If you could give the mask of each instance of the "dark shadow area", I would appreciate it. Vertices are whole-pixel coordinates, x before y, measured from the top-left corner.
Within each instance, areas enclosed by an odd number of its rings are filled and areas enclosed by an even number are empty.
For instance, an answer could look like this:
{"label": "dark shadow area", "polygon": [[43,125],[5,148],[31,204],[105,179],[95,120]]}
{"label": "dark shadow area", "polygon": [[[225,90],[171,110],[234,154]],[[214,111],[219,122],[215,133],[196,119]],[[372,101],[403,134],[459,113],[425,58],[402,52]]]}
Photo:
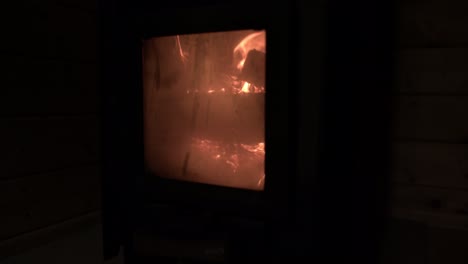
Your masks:
{"label": "dark shadow area", "polygon": [[468,264],[468,123],[465,119],[468,114],[468,4],[458,0],[404,1],[391,0],[269,1],[212,1],[89,0],[45,1],[26,0],[12,3],[11,16],[2,16],[5,36],[0,52],[6,69],[0,104],[0,263],[156,263],[350,263]]}

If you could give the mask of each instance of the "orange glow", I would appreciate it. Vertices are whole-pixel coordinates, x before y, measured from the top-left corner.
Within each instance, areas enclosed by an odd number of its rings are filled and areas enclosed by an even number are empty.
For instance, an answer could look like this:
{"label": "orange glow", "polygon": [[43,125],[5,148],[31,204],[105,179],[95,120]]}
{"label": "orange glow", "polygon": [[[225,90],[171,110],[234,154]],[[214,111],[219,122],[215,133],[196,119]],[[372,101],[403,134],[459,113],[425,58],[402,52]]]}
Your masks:
{"label": "orange glow", "polygon": [[262,52],[266,52],[265,43],[266,45],[266,36],[265,31],[260,31],[262,32],[258,32],[250,34],[246,37],[235,47],[234,52],[235,55],[240,54],[241,58],[237,65],[237,67],[240,71],[242,69],[246,59],[249,51],[255,49]]}
{"label": "orange glow", "polygon": [[153,176],[184,181],[260,191],[264,190],[265,174],[265,122],[264,113],[266,78],[266,30],[242,30],[236,31],[167,36],[152,38],[144,41],[143,75],[144,87],[144,108],[145,164]]}

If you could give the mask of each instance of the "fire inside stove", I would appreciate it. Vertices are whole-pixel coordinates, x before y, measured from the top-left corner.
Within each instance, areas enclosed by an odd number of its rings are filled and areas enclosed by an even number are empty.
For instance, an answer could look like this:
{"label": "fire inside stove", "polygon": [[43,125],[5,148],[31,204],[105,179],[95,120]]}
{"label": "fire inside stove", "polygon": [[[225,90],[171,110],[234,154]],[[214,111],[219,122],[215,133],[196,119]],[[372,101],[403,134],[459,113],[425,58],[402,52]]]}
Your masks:
{"label": "fire inside stove", "polygon": [[264,137],[265,69],[266,43],[266,31],[242,30],[236,31],[157,37],[145,40],[143,46],[143,54],[145,158],[147,167],[153,174],[166,178],[246,189],[263,190],[265,178],[264,167],[265,148]]}

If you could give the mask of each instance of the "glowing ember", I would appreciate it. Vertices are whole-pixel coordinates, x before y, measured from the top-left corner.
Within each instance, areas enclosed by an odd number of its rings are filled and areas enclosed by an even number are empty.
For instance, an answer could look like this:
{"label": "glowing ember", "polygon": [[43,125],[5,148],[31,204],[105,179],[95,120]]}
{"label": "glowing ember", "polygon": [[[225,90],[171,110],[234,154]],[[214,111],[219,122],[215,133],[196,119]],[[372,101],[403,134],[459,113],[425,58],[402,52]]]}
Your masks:
{"label": "glowing ember", "polygon": [[256,145],[239,144],[244,148],[244,149],[250,152],[262,155],[263,157],[265,153],[265,147],[263,142],[261,142]]}
{"label": "glowing ember", "polygon": [[250,85],[248,82],[245,82],[241,90],[241,91],[245,93],[249,93],[249,89]]}
{"label": "glowing ember", "polygon": [[218,164],[218,168],[222,169],[223,167],[227,166],[235,176],[246,176],[252,178],[258,186],[263,185],[265,175],[263,171],[265,150],[264,149],[264,143],[260,142],[256,144],[246,144],[226,143],[204,139],[194,138],[192,140],[192,147],[193,151],[192,155],[198,157],[197,162],[206,162]]}

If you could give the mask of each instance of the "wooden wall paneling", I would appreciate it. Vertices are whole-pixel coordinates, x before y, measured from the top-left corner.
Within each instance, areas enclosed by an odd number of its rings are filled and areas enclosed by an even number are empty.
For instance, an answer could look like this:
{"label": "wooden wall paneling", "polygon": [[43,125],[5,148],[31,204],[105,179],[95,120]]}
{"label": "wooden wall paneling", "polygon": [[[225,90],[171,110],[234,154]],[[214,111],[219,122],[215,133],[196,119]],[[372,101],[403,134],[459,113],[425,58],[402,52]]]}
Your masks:
{"label": "wooden wall paneling", "polygon": [[63,8],[63,12],[58,15],[60,22],[58,29],[58,33],[62,39],[63,51],[62,57],[68,60],[75,61],[81,61],[97,63],[98,50],[97,29],[97,12],[87,12],[87,11],[74,8]]}
{"label": "wooden wall paneling", "polygon": [[3,33],[5,37],[0,52],[7,56],[15,55],[30,58],[65,59],[77,61],[97,61],[97,10],[89,10],[55,4],[43,5],[16,7],[20,9],[16,16],[9,16],[3,22],[7,25]]}
{"label": "wooden wall paneling", "polygon": [[464,228],[445,227],[441,227],[430,225],[416,221],[396,219],[391,219],[382,256],[381,264],[402,264],[407,263],[442,264],[449,263],[458,264],[467,263],[468,257],[466,246],[468,243],[468,229]]}
{"label": "wooden wall paneling", "polygon": [[389,216],[393,217],[397,219],[414,221],[423,224],[430,226],[438,227],[453,228],[468,228],[468,217],[464,215],[435,211],[419,211],[406,208],[401,208],[393,207],[390,212]]}
{"label": "wooden wall paneling", "polygon": [[57,172],[9,180],[0,182],[0,207],[2,211],[2,216],[0,219],[0,224],[3,228],[0,229],[0,240],[8,239],[14,236],[50,225],[96,210],[100,207],[99,196],[100,182],[98,170],[98,166],[90,166],[80,168],[65,170]]}
{"label": "wooden wall paneling", "polygon": [[388,225],[385,234],[381,257],[381,264],[426,264],[427,262],[426,258],[427,244],[427,225],[424,223],[403,219],[389,218]]}
{"label": "wooden wall paneling", "polygon": [[6,68],[4,81],[0,98],[0,145],[3,149],[0,153],[0,222],[0,251],[34,246],[32,240],[24,235],[36,230],[52,226],[55,232],[45,231],[39,237],[56,235],[67,228],[56,225],[68,219],[100,209],[100,179],[97,163],[99,159],[98,148],[99,124],[96,116],[97,110],[97,0],[78,1],[72,0],[19,0],[5,8],[7,15],[0,18],[2,25],[2,43],[0,49]]}
{"label": "wooden wall paneling", "polygon": [[93,163],[97,162],[99,158],[98,133],[99,126],[97,117],[78,117],[76,118],[56,118],[6,119],[0,120],[0,145],[3,149],[0,153],[0,179],[13,178],[19,176],[53,170]]}
{"label": "wooden wall paneling", "polygon": [[416,49],[406,49],[398,51],[397,76],[397,84],[395,87],[396,92],[407,94],[468,94],[468,46],[465,48],[438,48]]}
{"label": "wooden wall paneling", "polygon": [[[0,260],[26,252],[38,246],[36,245],[42,245],[47,244],[59,238],[64,238],[74,234],[74,233],[81,232],[86,228],[93,227],[101,224],[101,216],[99,211],[96,211],[68,220],[36,230],[16,236],[6,240],[0,241]],[[101,241],[95,241],[98,243]]]}
{"label": "wooden wall paneling", "polygon": [[70,103],[74,109],[79,109],[75,112],[81,111],[84,113],[98,113],[99,92],[98,89],[99,82],[98,73],[98,65],[94,62],[85,62],[83,63],[66,63],[65,66],[65,87],[73,91],[72,95],[66,93],[62,94],[64,98],[70,98]]}
{"label": "wooden wall paneling", "polygon": [[[397,56],[395,93],[397,94],[394,111],[393,176],[391,215],[399,219],[405,219],[426,226],[425,231],[419,234],[419,242],[413,238],[413,243],[422,243],[413,246],[403,237],[396,237],[397,244],[408,244],[400,257],[387,263],[467,263],[466,248],[468,237],[465,231],[468,227],[468,138],[468,81],[468,10],[468,2],[460,0],[399,0],[398,5],[399,13],[397,27],[400,49]],[[394,232],[406,232],[399,227]],[[399,254],[391,249],[388,254]],[[416,247],[418,254],[411,254]]]}
{"label": "wooden wall paneling", "polygon": [[419,221],[427,222],[428,224],[441,225],[447,225],[468,228],[468,191],[463,190],[445,189],[437,187],[429,187],[414,185],[409,185],[395,184],[392,189],[391,201],[392,207],[392,214],[398,217]]}
{"label": "wooden wall paneling", "polygon": [[60,22],[57,18],[59,13],[64,12],[57,8],[44,8],[44,6],[28,7],[28,6],[15,7],[19,10],[13,15],[5,16],[8,18],[4,21],[5,29],[3,33],[4,39],[1,51],[4,55],[9,56],[13,55],[34,58],[57,58],[62,52],[62,47],[61,40],[58,29]]}
{"label": "wooden wall paneling", "polygon": [[398,140],[433,141],[459,143],[464,143],[468,142],[468,124],[467,120],[468,108],[468,96],[399,96],[396,101],[394,112],[394,137]]}
{"label": "wooden wall paneling", "polygon": [[2,88],[2,95],[0,98],[0,115],[4,117],[39,115],[62,115],[93,114],[97,113],[97,102],[98,98],[97,91],[97,66],[92,63],[75,63],[52,59],[31,59],[23,57],[11,57],[5,59],[8,63],[5,84]]}
{"label": "wooden wall paneling", "polygon": [[393,173],[392,180],[396,182],[435,186],[450,188],[462,188],[468,190],[468,144],[452,144],[436,143],[414,142],[393,142]]}
{"label": "wooden wall paneling", "polygon": [[452,228],[441,228],[433,227],[433,228],[428,229],[427,257],[428,256],[426,264],[443,264],[447,263],[454,264],[463,264],[468,263],[468,229]]}
{"label": "wooden wall paneling", "polygon": [[402,46],[410,46],[414,47],[421,46],[432,46],[436,47],[440,46],[444,47],[449,46],[462,46],[468,44],[468,27],[465,26],[468,24],[468,2],[461,0],[448,0],[426,1],[413,1],[399,1],[399,7],[398,26],[397,31],[399,35],[399,44]]}

